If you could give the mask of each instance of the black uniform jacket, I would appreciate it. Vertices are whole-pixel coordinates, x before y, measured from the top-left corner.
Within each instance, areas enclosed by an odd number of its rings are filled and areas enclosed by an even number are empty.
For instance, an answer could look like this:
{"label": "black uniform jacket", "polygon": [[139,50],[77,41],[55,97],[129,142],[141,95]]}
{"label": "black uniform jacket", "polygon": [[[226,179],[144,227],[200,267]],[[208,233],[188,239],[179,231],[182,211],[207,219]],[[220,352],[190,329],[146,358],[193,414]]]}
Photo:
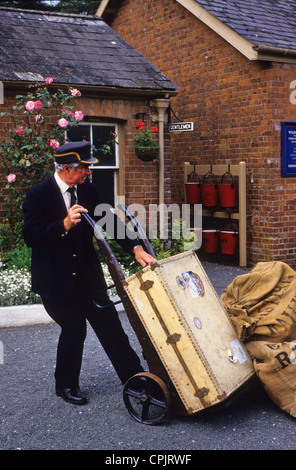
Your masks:
{"label": "black uniform jacket", "polygon": [[[67,216],[67,210],[62,195],[53,175],[46,179],[29,190],[23,205],[24,215],[24,223],[23,234],[26,244],[32,248],[32,263],[31,267],[32,283],[32,290],[48,301],[56,301],[67,300],[71,295],[74,289],[81,288],[85,295],[90,295],[102,286],[102,270],[93,243],[93,229],[83,217],[81,222],[66,234],[62,220]],[[87,209],[90,216],[94,218],[94,212],[97,205],[104,203],[96,186],[87,181],[77,187],[78,203]],[[133,248],[138,242],[126,237],[126,238],[118,240],[125,250],[132,253]],[[120,221],[110,210],[109,217],[114,217],[114,228]]]}

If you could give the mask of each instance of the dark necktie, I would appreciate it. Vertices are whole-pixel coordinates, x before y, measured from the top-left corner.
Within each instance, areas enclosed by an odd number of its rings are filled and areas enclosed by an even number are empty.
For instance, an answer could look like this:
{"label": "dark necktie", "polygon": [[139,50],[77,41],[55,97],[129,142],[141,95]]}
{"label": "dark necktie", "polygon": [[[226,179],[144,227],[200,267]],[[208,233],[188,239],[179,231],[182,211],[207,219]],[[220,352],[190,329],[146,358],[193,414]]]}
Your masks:
{"label": "dark necktie", "polygon": [[71,198],[70,207],[72,207],[75,203],[76,205],[76,201],[75,188],[73,187],[69,187],[67,190],[68,193],[69,191]]}

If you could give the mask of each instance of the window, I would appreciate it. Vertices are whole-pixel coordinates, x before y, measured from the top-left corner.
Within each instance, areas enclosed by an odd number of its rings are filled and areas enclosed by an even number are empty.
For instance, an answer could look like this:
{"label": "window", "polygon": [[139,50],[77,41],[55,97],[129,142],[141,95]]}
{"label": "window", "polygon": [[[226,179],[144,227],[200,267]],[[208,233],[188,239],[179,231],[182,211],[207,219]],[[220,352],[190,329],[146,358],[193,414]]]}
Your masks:
{"label": "window", "polygon": [[[115,144],[111,146],[111,153],[104,155],[102,151],[94,151],[94,156],[99,159],[98,163],[91,166],[92,172],[91,181],[97,185],[105,200],[109,204],[113,207],[115,206],[118,193],[119,154],[118,145]],[[81,123],[76,127],[70,128],[67,132],[67,138],[71,141],[78,141],[87,140],[98,150],[102,145],[114,140],[114,134],[118,137],[118,127],[116,124],[104,123]]]}

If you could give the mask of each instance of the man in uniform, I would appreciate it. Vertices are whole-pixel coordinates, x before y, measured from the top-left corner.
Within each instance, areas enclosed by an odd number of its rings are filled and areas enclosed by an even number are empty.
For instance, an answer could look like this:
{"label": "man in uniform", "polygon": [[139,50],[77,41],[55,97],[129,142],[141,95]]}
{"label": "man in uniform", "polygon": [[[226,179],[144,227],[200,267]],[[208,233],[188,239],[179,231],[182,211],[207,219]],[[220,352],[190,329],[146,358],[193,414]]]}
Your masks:
{"label": "man in uniform", "polygon": [[[55,152],[56,170],[52,175],[30,189],[23,204],[24,216],[23,236],[26,244],[32,248],[32,261],[31,270],[33,291],[40,295],[45,308],[52,319],[61,326],[61,331],[58,344],[55,374],[56,394],[66,401],[79,405],[87,403],[85,396],[80,392],[79,380],[86,329],[86,319],[90,323],[115,369],[122,383],[136,373],[143,371],[139,358],[130,345],[127,336],[122,328],[116,309],[113,305],[100,309],[94,305],[94,297],[99,305],[110,303],[102,270],[93,243],[93,230],[81,214],[86,212],[94,219],[96,207],[104,202],[97,187],[86,179],[91,174],[90,165],[98,161],[91,156],[89,141],[66,143]],[[135,258],[143,267],[156,261],[136,241],[129,237],[126,227],[110,210],[107,215],[113,222],[115,237],[125,250],[134,254]],[[125,237],[118,239],[115,231],[118,227],[125,232]]]}

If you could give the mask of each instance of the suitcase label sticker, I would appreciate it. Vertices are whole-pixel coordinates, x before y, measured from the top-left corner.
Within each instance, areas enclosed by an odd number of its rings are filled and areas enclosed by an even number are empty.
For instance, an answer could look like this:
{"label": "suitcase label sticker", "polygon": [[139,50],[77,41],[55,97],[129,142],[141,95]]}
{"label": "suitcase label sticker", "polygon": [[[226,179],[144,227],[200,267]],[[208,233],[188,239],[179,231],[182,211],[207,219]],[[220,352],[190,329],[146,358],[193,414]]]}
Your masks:
{"label": "suitcase label sticker", "polygon": [[193,321],[195,326],[197,327],[195,328],[202,329],[202,324],[201,320],[197,317],[194,317]]}
{"label": "suitcase label sticker", "polygon": [[[234,340],[230,342],[230,346],[233,353],[233,358],[235,358],[235,363],[237,359],[241,365],[242,364],[247,361],[247,358],[238,339],[234,339]],[[229,359],[231,360],[230,356]]]}
{"label": "suitcase label sticker", "polygon": [[141,302],[139,298],[138,299],[136,296],[135,301],[140,312],[141,312],[145,309],[146,309],[145,305]]}
{"label": "suitcase label sticker", "polygon": [[188,272],[183,272],[182,274],[177,276],[176,279],[178,285],[185,290],[187,288],[191,294],[192,298],[195,298],[204,296],[205,291],[203,283],[199,276],[195,273],[191,271],[186,271]]}

